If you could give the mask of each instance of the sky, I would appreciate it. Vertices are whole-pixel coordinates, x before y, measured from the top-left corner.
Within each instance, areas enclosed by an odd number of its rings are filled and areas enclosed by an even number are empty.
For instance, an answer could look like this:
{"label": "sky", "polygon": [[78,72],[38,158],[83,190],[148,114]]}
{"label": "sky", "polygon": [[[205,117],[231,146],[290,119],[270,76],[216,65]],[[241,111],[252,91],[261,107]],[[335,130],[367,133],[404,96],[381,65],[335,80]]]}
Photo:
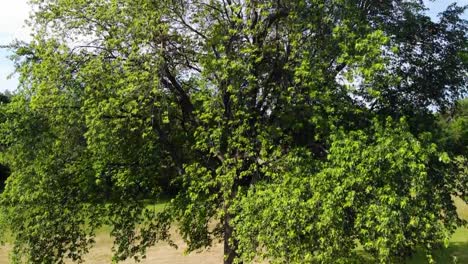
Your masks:
{"label": "sky", "polygon": [[[0,45],[5,45],[10,43],[16,39],[28,41],[29,37],[29,30],[24,26],[24,21],[28,18],[30,9],[27,3],[27,0],[1,0],[0,17]],[[7,57],[9,56],[9,52],[4,49],[0,49],[0,91],[8,90],[12,91],[16,89],[18,81],[17,80],[17,75],[10,79],[6,79],[14,70],[13,64]]]}
{"label": "sky", "polygon": [[[30,9],[27,3],[28,0],[1,0],[0,17],[0,45],[5,45],[10,43],[16,39],[26,41],[30,40],[30,30],[26,27],[24,22],[29,16]],[[10,54],[8,50],[0,49],[0,92],[7,90],[14,91],[18,84],[17,76],[15,74],[10,78],[7,77],[14,72],[13,63],[7,58]],[[454,2],[458,3],[460,5],[468,5],[468,0],[424,0],[429,9],[428,13],[433,19],[437,20],[437,14],[442,11],[445,10],[448,5]],[[468,20],[468,13],[465,13],[464,18]]]}

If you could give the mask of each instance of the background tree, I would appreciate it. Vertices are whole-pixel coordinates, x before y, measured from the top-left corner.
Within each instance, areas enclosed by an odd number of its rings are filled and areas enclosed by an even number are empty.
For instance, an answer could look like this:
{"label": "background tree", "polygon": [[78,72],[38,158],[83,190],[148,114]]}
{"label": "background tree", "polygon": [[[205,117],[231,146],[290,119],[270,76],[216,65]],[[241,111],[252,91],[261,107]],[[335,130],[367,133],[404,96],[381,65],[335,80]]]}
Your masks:
{"label": "background tree", "polygon": [[[10,171],[8,167],[4,165],[0,164],[0,192],[2,192],[5,186],[5,182],[8,177],[10,173]],[[10,101],[11,95],[8,91],[4,93],[0,93],[0,107],[3,107],[3,105],[8,104]],[[4,122],[4,120],[1,120],[1,122]],[[3,119],[6,117],[2,117]]]}
{"label": "background tree", "polygon": [[454,173],[461,174],[460,181],[455,182],[458,186],[459,191],[457,196],[465,196],[465,202],[468,195],[467,191],[468,181],[467,175],[468,165],[467,161],[468,153],[468,98],[465,98],[456,102],[456,104],[450,109],[438,115],[439,120],[438,123],[441,129],[439,139],[440,144],[445,146],[446,149],[455,157],[454,164],[457,169]]}
{"label": "background tree", "polygon": [[[161,239],[170,241],[167,228],[175,222],[190,251],[210,246],[217,238],[224,241],[225,264],[265,258],[272,262],[313,263],[353,262],[357,242],[379,262],[401,261],[420,247],[426,248],[429,257],[432,248],[447,240],[461,222],[458,218],[450,195],[460,195],[466,174],[454,174],[448,157],[430,133],[437,122],[430,109],[448,109],[466,90],[466,22],[458,17],[465,9],[452,4],[437,23],[424,16],[421,1],[316,1],[199,0],[181,1],[114,0],[108,1],[31,0],[36,10],[31,19],[36,31],[33,42],[12,44],[22,81],[20,91],[3,111],[6,118],[1,124],[2,158],[13,171],[1,199],[2,208],[15,239],[15,261],[61,262],[65,256],[78,261],[93,243],[94,230],[102,224],[111,225],[116,261],[143,254],[146,248]],[[144,208],[144,199],[154,201],[169,183],[177,194],[162,213],[156,214]]]}
{"label": "background tree", "polygon": [[439,125],[441,126],[443,135],[441,137],[441,144],[445,144],[448,150],[452,152],[455,155],[462,155],[467,156],[468,154],[468,98],[457,101],[455,105],[448,111],[439,115]]}

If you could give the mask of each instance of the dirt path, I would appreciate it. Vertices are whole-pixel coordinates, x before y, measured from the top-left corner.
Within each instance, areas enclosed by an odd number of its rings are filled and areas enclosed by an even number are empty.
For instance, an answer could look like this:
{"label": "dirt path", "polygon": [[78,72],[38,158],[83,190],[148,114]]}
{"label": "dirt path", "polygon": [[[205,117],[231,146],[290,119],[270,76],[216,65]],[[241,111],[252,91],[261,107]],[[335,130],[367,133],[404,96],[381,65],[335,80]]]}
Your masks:
{"label": "dirt path", "polygon": [[[177,244],[180,246],[177,250],[165,244],[159,244],[152,248],[148,249],[147,259],[139,263],[145,264],[201,264],[215,264],[222,263],[222,245],[218,244],[209,250],[199,253],[193,253],[189,255],[185,255],[183,254],[185,247],[180,238],[173,234]],[[86,263],[97,264],[106,264],[111,263],[111,252],[112,240],[106,232],[101,232],[96,238],[96,245],[91,250],[89,254],[85,257]],[[459,229],[452,239],[454,248],[460,248],[460,254],[465,254],[463,259],[468,259],[465,252],[467,252],[463,246],[468,244],[467,236],[468,232],[468,229]],[[461,217],[468,220],[468,205],[464,203],[461,199],[455,198],[455,203],[458,209],[458,212]],[[0,264],[8,264],[8,252],[11,248],[8,246],[0,246]],[[122,263],[129,264],[136,262],[130,260]],[[462,263],[468,263],[468,262],[459,262]]]}
{"label": "dirt path", "polygon": [[10,249],[10,247],[8,246],[3,245],[2,247],[0,244],[0,264],[7,264],[8,262],[8,252]]}
{"label": "dirt path", "polygon": [[[182,241],[177,241],[180,248],[176,249],[166,244],[159,244],[149,249],[148,250],[147,258],[139,263],[146,264],[202,264],[200,263],[209,264],[217,264],[222,263],[222,245],[218,244],[209,250],[198,253],[194,253],[187,255],[183,254],[185,247],[182,243]],[[112,239],[106,234],[99,234],[96,238],[96,245],[91,249],[89,254],[85,258],[85,263],[98,264],[110,264],[112,255],[111,253]],[[10,248],[7,244],[7,246],[0,246],[0,264],[8,264],[8,252]],[[132,259],[121,263],[129,264],[136,263]]]}
{"label": "dirt path", "polygon": [[[222,263],[222,245],[218,244],[209,250],[198,253],[193,253],[189,255],[184,255],[185,245],[182,245],[182,241],[180,240],[176,242],[179,246],[178,250],[164,243],[159,244],[149,249],[146,259],[140,262],[144,264],[154,263],[167,264],[198,264],[202,263],[211,264],[217,264]],[[112,239],[108,236],[103,234],[96,237],[96,245],[90,252],[86,258],[86,263],[104,264],[111,263],[112,254],[110,249],[112,245]],[[128,261],[122,262],[126,264],[135,263],[132,259]]]}

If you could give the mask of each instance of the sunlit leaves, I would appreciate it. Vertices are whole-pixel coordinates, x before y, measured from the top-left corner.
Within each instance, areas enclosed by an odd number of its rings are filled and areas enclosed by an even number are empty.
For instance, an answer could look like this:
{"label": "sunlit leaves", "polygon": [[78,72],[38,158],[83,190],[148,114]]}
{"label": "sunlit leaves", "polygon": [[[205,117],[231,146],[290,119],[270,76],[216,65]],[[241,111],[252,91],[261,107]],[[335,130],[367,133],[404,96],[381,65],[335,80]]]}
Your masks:
{"label": "sunlit leaves", "polygon": [[[169,240],[168,227],[175,225],[191,251],[207,248],[220,239],[226,240],[226,263],[265,259],[274,263],[348,263],[360,258],[355,249],[360,246],[375,262],[401,262],[418,248],[429,250],[448,238],[459,223],[451,196],[467,196],[463,157],[456,160],[460,173],[456,173],[450,148],[436,145],[434,109],[447,107],[466,90],[466,22],[458,18],[462,9],[452,6],[437,24],[424,15],[419,1],[332,1],[310,0],[254,1],[194,0],[186,1],[112,0],[33,0],[36,10],[31,19],[36,29],[32,43],[12,43],[21,82],[20,90],[9,105],[1,105],[1,162],[9,165],[13,172],[1,197],[7,226],[13,231],[16,261],[60,262],[67,256],[78,261],[93,243],[94,230],[104,224],[110,225],[115,240],[114,261],[144,255],[146,248],[161,240]],[[162,192],[175,196],[160,215],[145,209],[145,202],[154,203]],[[450,124],[456,144],[461,145],[464,123],[457,121]]]}

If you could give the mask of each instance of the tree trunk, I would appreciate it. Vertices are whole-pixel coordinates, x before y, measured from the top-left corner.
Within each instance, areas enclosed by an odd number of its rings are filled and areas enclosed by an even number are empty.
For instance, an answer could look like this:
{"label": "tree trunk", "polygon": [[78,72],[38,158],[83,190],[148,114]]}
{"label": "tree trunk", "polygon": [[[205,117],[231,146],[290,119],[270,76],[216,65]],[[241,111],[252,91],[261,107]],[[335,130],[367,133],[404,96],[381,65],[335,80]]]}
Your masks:
{"label": "tree trunk", "polygon": [[[227,207],[225,207],[224,229],[224,264],[232,264],[237,255],[236,250],[237,245],[236,241],[232,241],[232,237],[233,229],[231,225],[230,226],[230,221],[232,217],[227,211]],[[231,241],[233,243],[230,243],[230,239]]]}

